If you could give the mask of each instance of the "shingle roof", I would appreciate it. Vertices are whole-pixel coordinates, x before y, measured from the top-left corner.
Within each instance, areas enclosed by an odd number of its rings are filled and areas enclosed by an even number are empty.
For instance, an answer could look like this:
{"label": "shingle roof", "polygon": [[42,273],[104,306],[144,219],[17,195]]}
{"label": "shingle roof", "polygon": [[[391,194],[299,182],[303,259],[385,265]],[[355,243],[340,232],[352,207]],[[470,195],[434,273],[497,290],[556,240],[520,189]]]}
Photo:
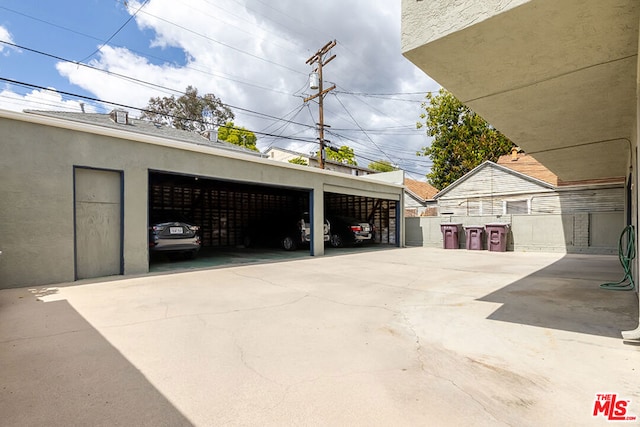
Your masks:
{"label": "shingle roof", "polygon": [[556,186],[558,185],[558,177],[552,172],[530,155],[518,152],[517,154],[510,154],[501,156],[496,163],[515,171],[540,180]]}
{"label": "shingle roof", "polygon": [[428,200],[432,199],[439,192],[436,188],[429,184],[425,182],[413,180],[406,177],[404,182],[407,189],[414,195],[424,200]]}
{"label": "shingle roof", "polygon": [[239,152],[264,157],[263,154],[240,146],[222,141],[213,142],[195,132],[181,130],[162,125],[155,124],[149,121],[137,119],[129,117],[129,124],[115,123],[108,114],[72,112],[46,111],[26,110],[23,112],[28,113],[74,121],[88,124],[158,137],[176,140],[201,145]]}
{"label": "shingle roof", "polygon": [[562,186],[601,184],[617,183],[626,181],[624,177],[617,177],[602,179],[575,181],[563,181],[556,175],[536,160],[532,155],[520,152],[501,156],[496,163],[515,171],[551,184],[557,187]]}

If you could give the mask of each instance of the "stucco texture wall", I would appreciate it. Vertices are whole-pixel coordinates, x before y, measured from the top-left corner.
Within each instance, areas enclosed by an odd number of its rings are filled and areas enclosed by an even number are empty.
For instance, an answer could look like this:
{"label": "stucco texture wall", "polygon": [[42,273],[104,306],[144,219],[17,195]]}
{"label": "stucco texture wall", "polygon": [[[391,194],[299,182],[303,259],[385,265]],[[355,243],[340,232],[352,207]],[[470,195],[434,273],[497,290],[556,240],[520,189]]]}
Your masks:
{"label": "stucco texture wall", "polygon": [[[82,167],[121,171],[123,178],[123,268],[126,275],[148,272],[147,212],[148,170],[155,170],[243,182],[313,190],[315,211],[322,212],[324,187],[347,188],[353,193],[384,197],[390,200],[402,200],[402,186],[364,180],[326,171],[315,171],[305,167],[280,163],[241,154],[230,154],[206,147],[199,147],[192,144],[169,141],[101,128],[69,123],[58,119],[31,117],[27,114],[0,112],[0,249],[3,253],[0,259],[0,288],[66,282],[75,280],[73,167]],[[323,254],[322,238],[317,242],[316,255]],[[322,216],[316,215],[316,229],[322,229]]]}
{"label": "stucco texture wall", "polygon": [[[529,2],[531,0],[487,0],[483,1],[457,0],[402,0],[402,51],[406,52],[412,49],[470,26],[521,5]],[[430,25],[423,24],[428,21]]]}

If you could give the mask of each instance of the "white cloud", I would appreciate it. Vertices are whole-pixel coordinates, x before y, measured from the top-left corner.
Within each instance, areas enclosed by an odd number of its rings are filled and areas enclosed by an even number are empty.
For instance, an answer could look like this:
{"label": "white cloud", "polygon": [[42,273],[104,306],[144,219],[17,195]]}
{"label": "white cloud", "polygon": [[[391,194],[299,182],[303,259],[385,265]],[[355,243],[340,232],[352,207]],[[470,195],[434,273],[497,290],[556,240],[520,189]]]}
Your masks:
{"label": "white cloud", "polygon": [[[437,90],[437,84],[421,73],[400,54],[400,2],[384,0],[337,0],[311,1],[289,0],[277,2],[219,0],[215,2],[196,0],[178,4],[170,0],[151,0],[137,14],[135,20],[140,29],[153,31],[154,37],[148,45],[183,49],[187,65],[156,65],[126,49],[105,46],[90,64],[95,67],[167,88],[183,91],[189,85],[196,86],[201,94],[212,92],[228,104],[279,118],[303,106],[303,93],[309,94],[307,80],[311,67],[304,62],[329,40],[337,39],[338,45],[332,50],[337,56],[325,69],[324,80],[337,84],[338,90],[325,97],[325,121],[334,128],[398,127],[415,123],[420,112],[419,103],[376,98],[365,98],[337,92],[393,93]],[[57,68],[61,75],[101,99],[143,108],[151,96],[169,96],[171,92],[68,63],[58,63]],[[376,145],[388,154],[401,152],[413,153],[426,143],[423,135],[371,135],[375,145],[364,134],[343,132],[342,136],[330,138],[337,145],[351,145],[357,153],[376,159],[386,157]],[[286,125],[235,108],[236,123],[255,131],[284,128],[283,134],[315,139],[315,131],[290,124]],[[317,105],[312,102],[309,108],[305,108],[292,120],[312,125],[317,119]],[[277,145],[309,151],[314,146],[299,141],[282,140]],[[141,2],[130,1],[128,11],[132,14],[140,7]],[[270,138],[261,138],[263,147],[273,142]]]}
{"label": "white cloud", "polygon": [[[0,25],[0,40],[2,40],[10,43],[14,43],[11,33],[4,27]],[[7,45],[0,43],[0,52],[3,52],[6,48],[7,50]]]}
{"label": "white cloud", "polygon": [[[73,100],[65,100],[55,89],[51,88],[48,90],[34,90],[26,94],[19,94],[6,89],[0,92],[0,109],[15,111],[32,110],[48,110],[77,112],[81,111],[80,102]],[[85,112],[95,112],[95,108],[90,105],[85,105]]]}

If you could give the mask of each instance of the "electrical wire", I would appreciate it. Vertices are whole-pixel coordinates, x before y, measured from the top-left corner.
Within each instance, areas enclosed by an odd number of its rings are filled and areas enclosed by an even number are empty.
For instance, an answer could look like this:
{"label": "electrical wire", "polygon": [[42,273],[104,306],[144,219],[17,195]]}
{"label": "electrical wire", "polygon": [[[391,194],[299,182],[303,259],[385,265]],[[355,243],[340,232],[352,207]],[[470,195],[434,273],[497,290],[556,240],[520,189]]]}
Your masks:
{"label": "electrical wire", "polygon": [[[240,79],[239,77],[230,74],[217,72],[213,72],[196,67],[192,64],[186,64],[181,67],[207,75],[241,84],[247,86],[282,94],[291,95],[290,93],[265,86],[259,85],[258,83]],[[44,20],[43,20],[0,5],[0,8],[32,20],[78,35],[101,42],[102,40],[96,37]],[[173,63],[166,58],[142,52],[126,47],[114,45],[111,48],[120,48],[125,49],[149,60],[157,60],[165,63]],[[47,54],[38,50],[25,48],[25,50],[54,57],[56,55]],[[59,59],[67,62],[77,64],[84,61],[78,61],[66,59]],[[11,46],[11,42],[0,40],[1,42]],[[22,46],[14,45],[17,48]],[[87,66],[89,64],[81,64]]]}
{"label": "electrical wire", "polygon": [[301,71],[262,57],[212,38],[208,36],[166,19],[150,13],[143,11],[143,13],[156,19],[176,27],[182,30],[232,50],[244,54],[248,56],[265,62],[298,74],[306,76],[307,73]]}
{"label": "electrical wire", "polygon": [[[337,92],[351,95],[364,96],[370,96],[374,97],[381,96],[387,96],[394,95],[393,93],[383,93],[375,94],[377,93],[368,94],[361,92],[335,91]],[[380,149],[367,133],[368,132],[375,132],[373,131],[368,131],[360,127],[359,127],[359,131],[364,133],[370,142],[374,144],[378,150],[384,154],[388,158],[390,157]],[[266,116],[266,115],[246,109],[243,109],[238,107],[228,106],[231,107],[236,108],[244,112],[249,115],[254,115],[262,118]],[[339,100],[343,107],[347,113],[355,123],[359,126],[359,124],[355,122],[355,118],[351,114],[346,108],[343,103]],[[175,93],[181,93],[183,92],[163,87],[159,85],[154,85],[165,90],[169,90]],[[113,73],[106,70],[101,70],[96,67],[93,67],[94,70],[105,72],[115,76],[118,73]],[[409,93],[405,94],[398,92],[395,95],[398,96],[402,96],[412,94],[422,94],[422,92]],[[133,81],[138,80],[127,76],[120,75],[120,77],[128,80],[129,81]],[[285,128],[291,124],[285,120],[284,124],[280,124],[280,129]],[[138,84],[148,85],[152,85],[154,84],[140,80],[139,79]],[[296,123],[299,125],[304,126],[308,128],[312,128],[313,126],[301,123]],[[146,0],[140,7],[136,13],[140,11],[142,8],[149,0]],[[277,120],[282,121],[282,119],[277,117],[269,116],[267,117]],[[67,61],[68,62],[73,63],[79,65],[88,66],[84,64],[79,64],[75,61]],[[167,20],[163,20],[173,25],[177,25]],[[195,34],[199,34],[200,36],[207,37],[203,35],[192,31]],[[135,16],[133,16],[126,22],[129,22]],[[144,11],[142,12],[146,13],[150,16],[154,16]],[[394,132],[394,135],[398,135],[398,132]],[[375,110],[382,114],[385,114],[380,111]],[[102,47],[108,43],[108,42],[104,43]],[[60,58],[56,58],[59,60],[65,60]],[[188,31],[189,30],[182,27],[182,28]],[[310,108],[308,108],[308,109],[311,114]],[[277,135],[272,136],[277,138]],[[161,18],[155,17],[157,18],[162,20]],[[299,113],[302,110],[298,110]],[[54,23],[50,25],[55,25]],[[125,27],[123,25],[121,28]],[[114,37],[112,36],[110,40]],[[295,69],[291,71],[296,71]],[[130,107],[136,109],[138,108]],[[313,115],[311,119],[313,120]],[[218,42],[213,40],[211,41]],[[277,9],[271,8],[275,10]],[[297,114],[293,117],[297,116]],[[72,31],[74,30],[69,30]],[[244,82],[239,82],[242,83]],[[338,100],[337,96],[336,97]],[[378,131],[381,132],[383,131]]]}
{"label": "electrical wire", "polygon": [[[87,100],[95,102],[138,111],[143,112],[152,112],[145,109],[111,101],[103,100],[96,98],[53,89],[37,85],[0,77],[0,81],[25,87],[33,88],[45,91],[55,92],[59,94],[73,97]],[[278,136],[285,139],[307,142],[313,141],[309,138],[305,139],[285,136]],[[277,136],[273,134],[253,131],[253,133],[268,136]],[[184,118],[176,115],[165,114],[171,118]],[[264,114],[264,116],[275,118],[276,117]]]}
{"label": "electrical wire", "polygon": [[[274,37],[300,47],[300,45],[292,40],[283,38],[281,35],[267,29],[263,26],[259,25],[256,26],[256,22],[250,21],[244,17],[233,12],[223,7],[217,2],[205,1],[205,3],[224,12],[236,20],[246,22],[245,28],[238,26],[233,23],[226,20],[221,20],[220,15],[214,16],[205,11],[191,7],[195,11],[211,18],[218,22],[224,23],[225,27],[232,27],[241,32],[252,36],[254,39],[264,41],[282,50],[286,50],[294,55],[298,55],[299,51],[293,51],[288,47],[274,42]],[[247,31],[247,28],[258,28],[262,31],[269,34],[271,37],[262,37],[253,32]]]}
{"label": "electrical wire", "polygon": [[[152,83],[110,71],[101,69],[87,64],[81,64],[70,60],[15,44],[6,41],[0,40],[1,43],[21,49],[26,50],[53,58],[57,60],[68,62],[113,76],[129,81],[137,83],[147,87],[152,87],[176,94],[185,95],[183,91]],[[281,120],[281,118],[274,116],[258,112],[248,109],[224,103],[222,105],[241,111],[259,116],[277,120]],[[292,122],[293,123],[303,126],[314,127],[307,124]],[[2,79],[11,82],[13,81],[9,79]],[[131,107],[137,110],[141,110],[139,108]],[[23,82],[15,82],[19,84]]]}
{"label": "electrical wire", "polygon": [[393,163],[393,161],[388,154],[383,151],[364,130],[345,106],[337,95],[335,95],[335,97],[351,118],[356,125],[363,133],[372,144],[390,161]]}
{"label": "electrical wire", "polygon": [[[361,96],[387,100],[405,102],[417,103],[420,104],[424,102],[424,100],[417,100],[397,98],[398,97],[382,94],[364,93],[360,92],[360,93],[351,92],[336,90],[335,93],[337,94],[341,94],[357,96]],[[396,96],[404,94],[398,93],[397,92]]]}
{"label": "electrical wire", "polygon": [[101,49],[109,43],[123,28],[129,24],[131,20],[135,18],[135,17],[150,0],[144,0],[144,1],[136,11],[136,12],[127,19],[106,41],[99,47],[93,52],[78,62],[84,62],[95,54],[101,51]]}

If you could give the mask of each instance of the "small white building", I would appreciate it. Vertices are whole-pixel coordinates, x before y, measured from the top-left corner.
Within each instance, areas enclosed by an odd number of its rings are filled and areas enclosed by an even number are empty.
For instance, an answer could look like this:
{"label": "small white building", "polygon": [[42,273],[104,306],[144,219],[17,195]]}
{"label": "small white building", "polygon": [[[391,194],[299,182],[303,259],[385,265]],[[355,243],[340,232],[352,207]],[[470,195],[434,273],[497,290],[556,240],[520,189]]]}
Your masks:
{"label": "small white building", "polygon": [[[305,154],[290,150],[277,147],[271,147],[265,151],[265,155],[270,159],[283,162],[288,162],[293,159],[300,158],[304,159],[307,163],[308,166],[319,168],[319,162],[317,156],[313,154]],[[325,170],[329,170],[342,173],[349,174],[355,176],[364,176],[377,173],[379,172],[364,167],[338,162],[328,159],[325,162]]]}

